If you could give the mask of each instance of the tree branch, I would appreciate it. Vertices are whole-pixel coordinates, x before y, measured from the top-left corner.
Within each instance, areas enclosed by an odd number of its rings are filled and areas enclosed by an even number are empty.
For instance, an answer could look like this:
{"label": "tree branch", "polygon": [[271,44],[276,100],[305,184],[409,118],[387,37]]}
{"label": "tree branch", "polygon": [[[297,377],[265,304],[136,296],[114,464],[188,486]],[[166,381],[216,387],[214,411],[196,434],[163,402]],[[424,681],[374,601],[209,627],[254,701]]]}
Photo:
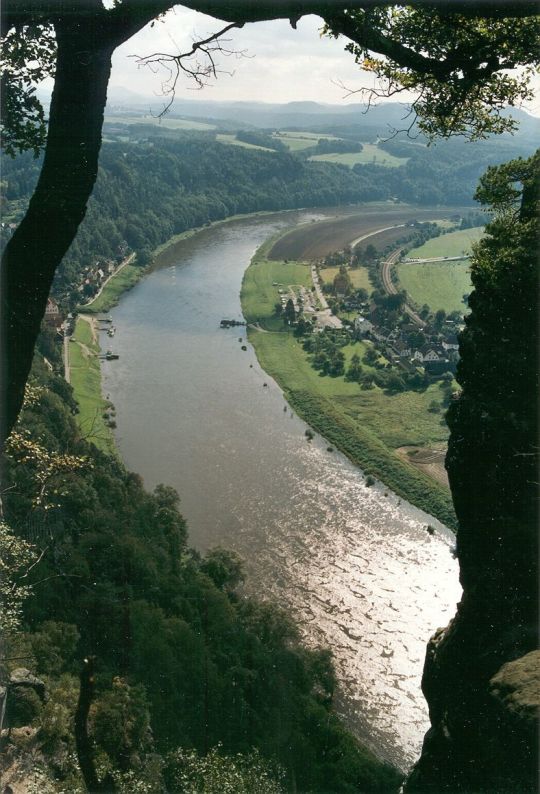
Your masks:
{"label": "tree branch", "polygon": [[[191,50],[175,55],[168,53],[155,53],[145,56],[130,56],[137,59],[137,65],[142,67],[157,64],[168,70],[170,80],[162,85],[164,95],[170,96],[170,100],[158,116],[161,117],[166,113],[174,101],[176,85],[182,71],[195,81],[198,88],[202,88],[206,85],[209,77],[217,78],[218,70],[214,57],[215,52],[226,56],[243,54],[227,49],[222,45],[226,41],[221,37],[233,28],[242,28],[244,23],[231,23],[205,39],[193,42]],[[193,66],[188,65],[189,60],[199,52],[203,54],[207,61],[206,65],[201,63],[197,60]]]}

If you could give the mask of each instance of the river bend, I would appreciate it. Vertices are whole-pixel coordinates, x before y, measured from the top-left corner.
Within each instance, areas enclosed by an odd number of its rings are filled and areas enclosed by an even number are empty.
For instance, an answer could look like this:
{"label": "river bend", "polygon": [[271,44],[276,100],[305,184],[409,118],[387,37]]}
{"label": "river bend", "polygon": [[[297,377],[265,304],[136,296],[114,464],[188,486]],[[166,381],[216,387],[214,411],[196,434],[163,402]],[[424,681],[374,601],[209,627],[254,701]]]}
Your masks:
{"label": "river bend", "polygon": [[[191,544],[202,551],[217,544],[237,550],[246,561],[249,591],[261,598],[272,598],[294,613],[307,643],[332,647],[340,686],[336,705],[353,732],[380,755],[405,769],[416,759],[428,721],[420,684],[426,642],[436,628],[449,622],[460,596],[457,564],[451,555],[452,535],[439,522],[399,499],[380,484],[367,489],[361,471],[339,453],[329,452],[323,438],[306,441],[306,424],[293,415],[277,385],[260,369],[251,346],[244,352],[245,328],[219,329],[221,318],[241,318],[239,295],[242,276],[255,250],[266,238],[294,222],[324,217],[315,213],[296,213],[241,221],[211,228],[169,250],[161,265],[125,296],[112,314],[117,331],[112,343],[106,336],[101,345],[119,353],[119,361],[103,363],[104,390],[117,408],[117,442],[127,466],[140,473],[149,489],[161,481],[175,487],[181,495],[181,509],[188,522]],[[425,530],[428,522],[437,528],[432,537]]]}

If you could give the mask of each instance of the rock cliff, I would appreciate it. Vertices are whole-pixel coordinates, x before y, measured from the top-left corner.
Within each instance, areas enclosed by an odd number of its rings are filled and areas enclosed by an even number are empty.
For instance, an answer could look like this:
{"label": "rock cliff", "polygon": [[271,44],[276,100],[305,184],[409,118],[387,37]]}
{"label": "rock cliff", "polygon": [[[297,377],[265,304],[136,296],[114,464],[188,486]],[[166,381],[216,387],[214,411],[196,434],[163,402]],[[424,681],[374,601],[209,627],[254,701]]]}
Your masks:
{"label": "rock cliff", "polygon": [[[537,200],[539,156],[490,169],[477,192],[483,202],[492,202],[498,211],[473,259],[472,278],[475,289],[470,299],[471,312],[460,338],[461,358],[457,378],[463,390],[449,409],[447,418],[451,432],[446,463],[458,520],[457,545],[463,596],[456,615],[448,627],[437,632],[428,645],[422,685],[429,707],[431,727],[424,740],[423,751],[406,784],[405,792],[482,792],[514,794],[537,791],[536,709],[540,701],[539,656],[534,653],[537,640],[537,550],[538,514],[537,342],[538,306],[537,248],[538,244]],[[522,185],[520,205],[516,203],[518,182]]]}

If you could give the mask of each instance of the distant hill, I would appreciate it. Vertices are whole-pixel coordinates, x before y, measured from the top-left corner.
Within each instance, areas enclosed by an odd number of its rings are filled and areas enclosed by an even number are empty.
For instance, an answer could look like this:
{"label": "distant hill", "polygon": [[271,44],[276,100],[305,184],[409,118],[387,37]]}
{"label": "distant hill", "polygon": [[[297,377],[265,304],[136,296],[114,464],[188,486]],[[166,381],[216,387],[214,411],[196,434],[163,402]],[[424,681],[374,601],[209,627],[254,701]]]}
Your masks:
{"label": "distant hill", "polygon": [[[360,103],[337,105],[324,104],[310,101],[298,101],[282,104],[241,101],[224,101],[177,98],[171,108],[170,117],[197,119],[232,128],[258,127],[264,129],[290,129],[307,130],[368,140],[388,137],[393,131],[408,127],[407,108],[399,103],[392,102],[382,103],[366,112],[365,106]],[[111,88],[109,92],[107,114],[129,110],[160,112],[164,104],[163,98],[154,96],[143,96],[126,89]],[[520,121],[519,137],[533,146],[540,138],[540,120],[520,109],[509,109],[508,113]],[[500,139],[512,139],[507,134]]]}

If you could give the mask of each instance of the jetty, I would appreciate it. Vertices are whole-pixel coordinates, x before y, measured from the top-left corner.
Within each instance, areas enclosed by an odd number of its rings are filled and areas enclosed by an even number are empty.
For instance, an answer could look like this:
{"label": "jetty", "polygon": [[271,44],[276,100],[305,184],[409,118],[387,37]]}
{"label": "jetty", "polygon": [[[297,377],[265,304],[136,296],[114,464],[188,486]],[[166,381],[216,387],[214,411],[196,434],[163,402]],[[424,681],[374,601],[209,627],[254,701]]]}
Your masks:
{"label": "jetty", "polygon": [[246,322],[244,321],[222,319],[220,323],[220,327],[223,328],[227,328],[241,326],[246,326]]}

